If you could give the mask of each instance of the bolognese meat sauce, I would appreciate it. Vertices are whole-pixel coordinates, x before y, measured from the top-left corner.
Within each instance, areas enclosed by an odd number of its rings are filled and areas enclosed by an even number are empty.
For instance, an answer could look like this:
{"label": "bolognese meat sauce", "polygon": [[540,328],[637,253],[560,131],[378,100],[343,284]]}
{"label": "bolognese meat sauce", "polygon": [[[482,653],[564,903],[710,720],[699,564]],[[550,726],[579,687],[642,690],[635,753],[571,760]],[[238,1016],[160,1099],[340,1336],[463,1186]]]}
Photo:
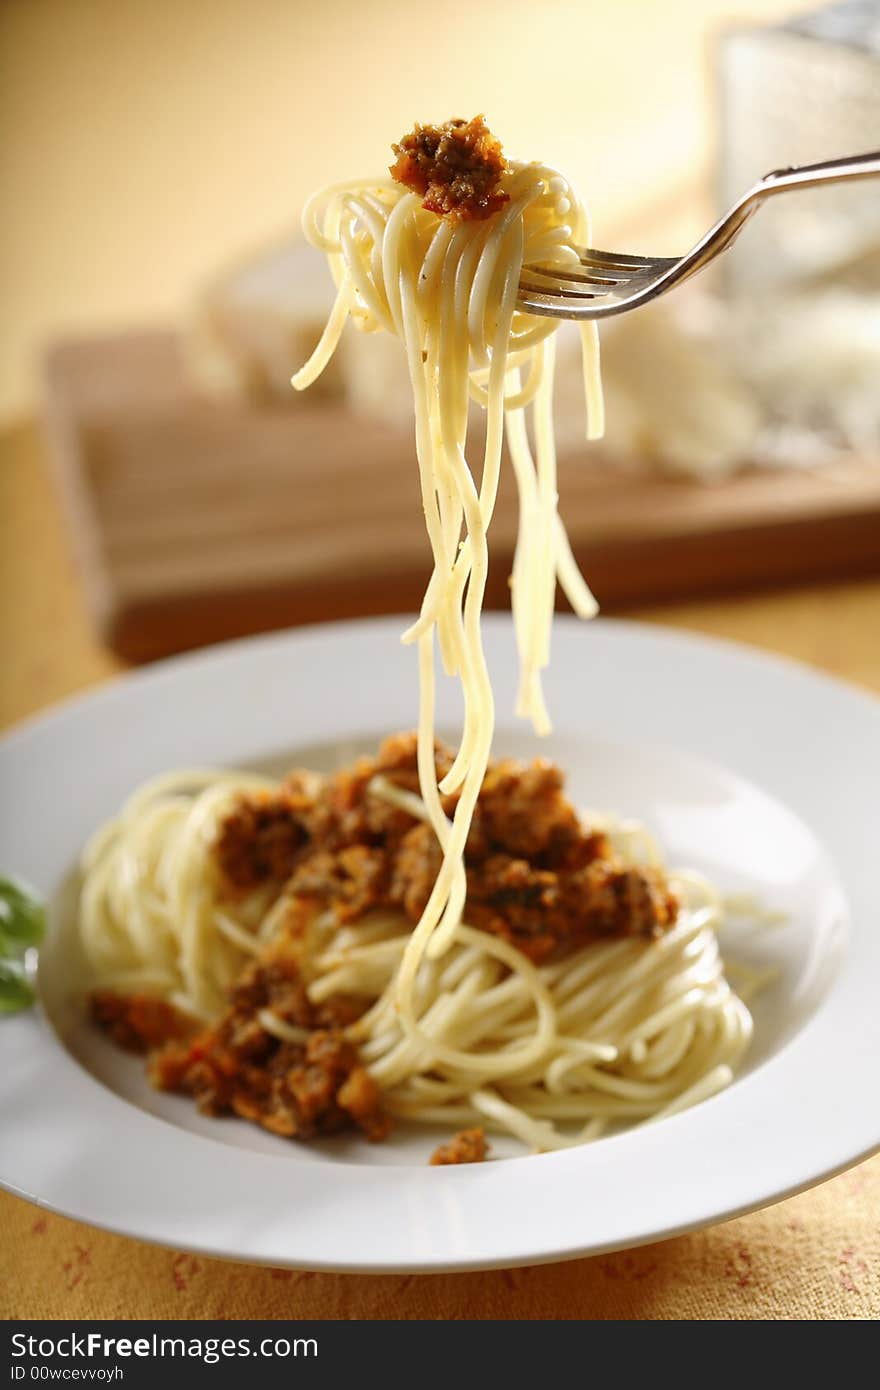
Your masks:
{"label": "bolognese meat sauce", "polygon": [[92,1018],[117,1045],[125,1050],[137,1053],[144,1053],[173,1039],[183,1038],[190,1030],[190,1025],[184,1016],[169,1003],[153,996],[138,994],[120,994],[110,990],[97,990],[92,993],[89,1001]]}
{"label": "bolognese meat sauce", "polygon": [[485,219],[505,204],[510,196],[499,186],[506,167],[501,145],[488,129],[481,114],[469,120],[453,119],[441,125],[417,125],[392,148],[397,158],[390,170],[393,178],[421,196],[425,209],[457,221]]}
{"label": "bolognese meat sauce", "polygon": [[439,1146],[431,1156],[430,1165],[434,1166],[463,1164],[481,1162],[487,1158],[488,1146],[484,1130],[479,1127],[459,1131],[446,1143]]}
{"label": "bolognese meat sauce", "polygon": [[[173,1042],[151,1057],[150,1078],[158,1088],[192,1094],[204,1112],[211,1114],[233,1113],[284,1137],[303,1139],[357,1127],[372,1141],[384,1138],[390,1126],[381,1108],[379,1090],[360,1061],[356,1048],[347,1040],[344,1029],[362,1010],[342,997],[317,1007],[311,1003],[299,972],[300,939],[295,931],[283,930],[254,964],[248,966],[230,993],[230,1005],[219,1020],[184,1043]],[[264,1026],[267,1009],[290,1036],[282,1039]]]}
{"label": "bolognese meat sauce", "polygon": [[[239,794],[219,827],[213,850],[222,896],[233,902],[258,888],[271,889],[287,901],[283,924],[232,986],[226,1010],[217,1022],[199,1030],[169,1004],[144,996],[96,992],[91,1001],[94,1019],[122,1046],[151,1053],[150,1077],[158,1088],[188,1092],[208,1114],[233,1113],[285,1137],[300,1138],[357,1128],[372,1140],[384,1138],[389,1126],[378,1089],[345,1031],[366,1005],[340,995],[315,1006],[310,1000],[301,968],[306,964],[308,926],[317,911],[330,911],[338,923],[353,923],[375,908],[397,909],[413,922],[419,919],[441,866],[441,852],[434,829],[388,798],[388,789],[418,795],[417,736],[403,733],[384,741],[375,759],[365,758],[325,779],[297,771],[276,791]],[[562,773],[548,761],[490,763],[474,813],[465,853],[468,923],[509,940],[536,963],[590,942],[617,937],[655,938],[674,923],[679,904],[661,871],[627,865],[617,857],[605,833],[585,825],[564,793]],[[481,1161],[486,1152],[482,1130],[464,1131],[433,1155],[436,1164]],[[434,753],[438,782],[450,769],[454,755],[439,742]],[[458,794],[442,797],[443,809],[451,818],[458,802]]]}
{"label": "bolognese meat sauce", "polygon": [[[475,809],[465,852],[468,923],[509,940],[534,961],[542,961],[562,949],[615,937],[656,937],[673,924],[679,907],[664,875],[655,869],[627,865],[617,857],[605,833],[585,825],[564,793],[562,772],[544,759],[525,765],[510,759],[490,763]],[[415,734],[394,735],[382,745],[376,759],[363,759],[321,783],[311,801],[303,794],[297,773],[295,807],[287,784],[280,789],[273,808],[260,793],[260,817],[254,817],[251,797],[241,797],[221,827],[217,852],[232,895],[275,878],[291,898],[309,898],[332,910],[340,921],[353,922],[375,908],[398,908],[413,922],[419,920],[441,865],[441,851],[433,829],[377,794],[373,779],[379,777],[396,789],[417,794],[419,785]],[[285,847],[285,853],[270,858],[254,848],[266,823],[273,825],[273,848]],[[438,743],[435,756],[438,781],[452,766],[452,751]],[[296,820],[286,840],[274,816]],[[442,798],[445,812],[454,815],[458,794]]]}

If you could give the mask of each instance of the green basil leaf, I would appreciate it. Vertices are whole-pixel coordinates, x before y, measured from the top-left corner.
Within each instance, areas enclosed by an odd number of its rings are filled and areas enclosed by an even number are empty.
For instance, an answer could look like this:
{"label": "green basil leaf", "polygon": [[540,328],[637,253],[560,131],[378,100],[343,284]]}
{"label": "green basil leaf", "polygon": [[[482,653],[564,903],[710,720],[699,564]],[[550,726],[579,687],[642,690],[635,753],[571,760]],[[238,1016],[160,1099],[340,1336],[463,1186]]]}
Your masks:
{"label": "green basil leaf", "polygon": [[0,1014],[15,1012],[29,1008],[34,1002],[35,992],[32,984],[27,975],[23,962],[11,960],[0,960]]}
{"label": "green basil leaf", "polygon": [[29,947],[36,946],[42,939],[45,928],[46,914],[44,906],[31,889],[21,882],[8,877],[0,877],[0,957],[18,956]]}

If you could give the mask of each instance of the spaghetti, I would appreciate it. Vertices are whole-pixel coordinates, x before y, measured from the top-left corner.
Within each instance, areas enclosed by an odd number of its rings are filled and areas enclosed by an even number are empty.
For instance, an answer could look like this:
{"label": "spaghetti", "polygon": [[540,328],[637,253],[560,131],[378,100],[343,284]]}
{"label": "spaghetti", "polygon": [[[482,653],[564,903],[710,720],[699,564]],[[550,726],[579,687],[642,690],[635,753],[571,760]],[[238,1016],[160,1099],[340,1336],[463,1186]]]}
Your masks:
{"label": "spaghetti", "polygon": [[[552,414],[555,321],[524,314],[516,308],[520,273],[530,263],[562,268],[577,263],[576,244],[590,242],[587,212],[569,181],[547,165],[510,162],[498,183],[503,203],[493,216],[474,220],[439,218],[422,204],[420,196],[390,178],[338,184],[316,195],[305,207],[303,225],[307,238],[327,255],[338,293],[325,330],[309,362],[292,378],[295,389],[307,388],[327,365],[349,317],[364,332],[386,330],[404,343],[415,404],[415,429],[422,501],[434,564],[418,620],[402,638],[418,645],[420,682],[419,753],[421,795],[445,855],[434,889],[400,963],[396,998],[402,1025],[414,1039],[419,1029],[414,982],[424,954],[439,958],[450,944],[461,918],[466,892],[462,858],[475,803],[488,765],[494,727],[494,700],[480,633],[480,618],[488,570],[487,534],[496,499],[505,432],[519,492],[519,528],[511,578],[512,612],[522,670],[517,709],[542,735],[551,729],[540,677],[550,658],[550,635],[557,579],[578,615],[591,618],[598,608],[574,561],[559,514]],[[446,672],[460,676],[464,698],[464,722],[458,756],[438,791],[462,790],[452,822],[443,814],[433,769],[435,632]],[[604,429],[597,329],[588,323],[581,328],[589,438],[598,438]],[[469,399],[486,409],[486,434],[479,488],[466,461]],[[530,447],[525,416],[532,406],[536,453]]]}
{"label": "spaghetti", "polygon": [[[402,911],[381,904],[351,923],[313,900],[296,916],[297,968],[315,1010],[340,999],[356,1000],[355,1018],[345,1029],[390,1115],[425,1124],[481,1124],[513,1135],[533,1150],[548,1150],[596,1138],[610,1126],[669,1115],[727,1086],[751,1036],[751,1014],[726,980],[717,940],[724,909],[711,884],[695,873],[678,873],[671,880],[681,904],[674,925],[655,939],[627,938],[590,941],[534,963],[512,942],[461,922],[442,958],[423,959],[414,989],[420,1032],[413,1038],[396,1009],[396,984],[413,927]],[[224,820],[242,799],[279,791],[265,779],[197,772],[161,778],[141,789],[86,850],[80,924],[93,985],[119,991],[148,990],[204,1023],[221,1019],[231,988],[247,968],[283,937],[292,907],[304,906],[275,877],[238,896],[229,894],[216,855]],[[620,863],[662,873],[658,850],[642,826],[608,821],[603,828]],[[420,797],[380,774],[369,779],[364,801],[390,805],[417,824],[429,815]],[[310,1032],[269,1007],[257,1008],[252,1021],[282,1043],[304,1044]]]}

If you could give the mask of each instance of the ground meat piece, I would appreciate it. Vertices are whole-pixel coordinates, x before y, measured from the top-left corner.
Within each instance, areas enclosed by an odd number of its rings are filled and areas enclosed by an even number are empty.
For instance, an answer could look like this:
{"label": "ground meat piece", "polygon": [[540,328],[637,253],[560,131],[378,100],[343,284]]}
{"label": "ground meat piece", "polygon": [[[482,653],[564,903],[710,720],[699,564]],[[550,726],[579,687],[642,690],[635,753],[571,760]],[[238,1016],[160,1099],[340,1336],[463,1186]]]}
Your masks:
{"label": "ground meat piece", "polygon": [[349,1113],[373,1142],[386,1138],[391,1122],[381,1109],[380,1094],[375,1082],[363,1066],[355,1065],[336,1093],[336,1101],[341,1108]]}
{"label": "ground meat piece", "polygon": [[486,1159],[488,1148],[484,1130],[480,1127],[458,1131],[448,1143],[439,1146],[430,1158],[430,1165],[452,1165],[481,1162]]}
{"label": "ground meat piece", "polygon": [[354,845],[335,852],[317,851],[305,859],[289,881],[286,890],[292,896],[314,899],[333,908],[339,921],[355,921],[386,900],[386,886],[389,870],[387,853],[380,847]]}
{"label": "ground meat piece", "polygon": [[393,865],[389,888],[390,903],[401,907],[412,921],[418,921],[432,891],[442,860],[442,854],[438,840],[431,826],[424,824],[419,824],[408,831],[402,840],[393,858]]}
{"label": "ground meat piece", "polygon": [[[408,786],[413,790],[418,790],[418,743],[416,731],[393,734],[382,742],[373,766],[375,772],[380,772],[398,785]],[[438,780],[442,779],[451,768],[454,758],[453,752],[442,740],[436,739],[434,744],[435,764]]]}
{"label": "ground meat piece", "polygon": [[[358,1127],[372,1140],[384,1138],[388,1128],[377,1087],[362,1066],[356,1048],[346,1038],[342,1027],[358,1015],[352,1000],[330,1001],[317,1007],[310,1002],[298,968],[300,938],[284,933],[267,947],[260,959],[247,967],[231,992],[229,1007],[220,1020],[184,1044],[171,1044],[152,1055],[150,1077],[157,1088],[192,1094],[203,1112],[215,1115],[234,1113],[281,1136],[301,1139]],[[287,1041],[265,1027],[260,1015],[263,1009],[269,1009],[280,1021],[305,1034],[302,1041]]]}
{"label": "ground meat piece", "polygon": [[393,178],[423,197],[423,206],[428,210],[455,220],[482,220],[498,210],[510,197],[499,185],[506,168],[500,143],[489,131],[482,116],[476,116],[472,120],[454,119],[439,126],[416,124],[413,131],[391,147],[398,158],[390,169]]}
{"label": "ground meat piece", "polygon": [[171,1043],[151,1053],[148,1066],[148,1075],[152,1084],[156,1089],[173,1092],[184,1091],[190,1088],[184,1083],[189,1079],[194,1062],[191,1050]]}
{"label": "ground meat piece", "polygon": [[[401,790],[418,793],[417,739],[414,733],[393,735],[383,742],[375,759],[362,758],[327,779],[316,799],[309,823],[311,837],[322,849],[338,849],[352,844],[382,845],[402,837],[412,826],[412,816],[371,793],[368,786],[377,775]],[[446,775],[454,760],[451,751],[438,740],[435,744],[435,769],[438,782]]]}
{"label": "ground meat piece", "polygon": [[604,834],[586,829],[563,790],[564,779],[560,770],[547,760],[537,759],[527,766],[507,758],[489,766],[481,791],[468,844],[468,858],[472,861],[499,850],[522,857],[547,868],[578,867],[608,853],[608,843]]}
{"label": "ground meat piece", "polygon": [[285,1079],[288,1090],[295,1103],[301,1128],[312,1128],[332,1107],[339,1087],[348,1076],[356,1063],[355,1051],[338,1032],[319,1030],[309,1034],[303,1062],[290,1070]]}
{"label": "ground meat piece", "polygon": [[130,1051],[144,1053],[171,1040],[182,1038],[193,1031],[193,1024],[171,1005],[160,999],[146,995],[123,995],[107,990],[93,992],[89,1000],[92,1018],[112,1039],[118,1046]]}
{"label": "ground meat piece", "polygon": [[[565,794],[561,771],[544,759],[526,765],[507,758],[489,765],[476,806],[465,854],[468,888],[466,914],[471,923],[512,941],[534,960],[545,960],[556,950],[614,936],[654,937],[674,923],[678,906],[661,873],[627,866],[615,856],[606,834],[586,826]],[[295,863],[285,888],[293,920],[301,903],[306,921],[318,905],[332,910],[340,922],[356,922],[373,909],[396,907],[417,922],[431,893],[442,858],[433,828],[383,799],[370,786],[378,775],[398,789],[419,792],[416,734],[398,734],[384,741],[375,759],[363,758],[305,791],[304,774],[297,774],[286,785],[286,811],[281,798],[267,823],[264,799],[256,798],[250,814],[244,797],[220,832],[218,854],[234,843],[237,863],[264,868],[276,848],[275,870],[292,857]],[[451,749],[435,744],[435,773],[439,783],[453,764]],[[440,798],[446,815],[454,816],[459,793]]]}
{"label": "ground meat piece", "polygon": [[259,792],[237,797],[233,808],[221,823],[216,842],[216,854],[220,869],[227,885],[238,892],[246,892],[269,880],[284,881],[292,871],[299,853],[308,840],[307,820],[314,802],[306,795],[301,781],[290,779],[279,792]]}
{"label": "ground meat piece", "polygon": [[679,907],[664,877],[656,871],[623,866],[613,858],[595,860],[585,867],[565,872],[535,868],[528,861],[497,853],[468,875],[468,919],[471,924],[510,940],[533,961],[545,960],[561,946],[579,946],[595,940],[614,937],[656,937],[673,924]]}

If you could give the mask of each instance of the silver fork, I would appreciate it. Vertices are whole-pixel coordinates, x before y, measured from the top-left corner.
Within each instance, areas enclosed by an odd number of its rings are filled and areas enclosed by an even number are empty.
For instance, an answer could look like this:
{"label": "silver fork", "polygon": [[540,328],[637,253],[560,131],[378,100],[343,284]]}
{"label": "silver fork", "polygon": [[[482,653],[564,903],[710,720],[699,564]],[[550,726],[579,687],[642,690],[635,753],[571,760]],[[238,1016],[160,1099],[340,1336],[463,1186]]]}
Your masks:
{"label": "silver fork", "polygon": [[845,158],[771,172],[754,185],[690,251],[680,258],[636,256],[576,247],[581,265],[564,270],[544,265],[524,265],[520,280],[518,307],[533,314],[583,321],[607,317],[629,311],[651,301],[696,274],[730,246],[748,220],[767,198],[783,191],[880,175],[880,150]]}

